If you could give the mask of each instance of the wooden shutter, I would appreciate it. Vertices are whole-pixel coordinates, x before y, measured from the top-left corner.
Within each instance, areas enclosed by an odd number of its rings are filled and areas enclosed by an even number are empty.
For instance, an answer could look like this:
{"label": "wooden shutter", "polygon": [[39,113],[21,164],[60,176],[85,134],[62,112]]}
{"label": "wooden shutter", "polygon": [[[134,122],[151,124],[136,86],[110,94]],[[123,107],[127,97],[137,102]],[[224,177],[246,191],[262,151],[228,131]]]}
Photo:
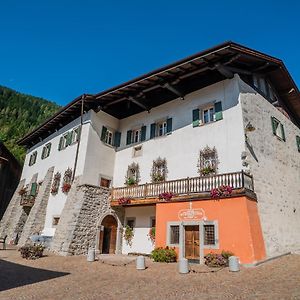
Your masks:
{"label": "wooden shutter", "polygon": [[146,126],[142,126],[141,129],[141,141],[145,141],[146,139]]}
{"label": "wooden shutter", "polygon": [[114,137],[114,146],[116,147],[120,147],[121,136],[121,132],[115,132]]}
{"label": "wooden shutter", "polygon": [[215,116],[215,121],[217,121],[223,119],[222,108],[222,104],[221,102],[217,102],[214,104]]}
{"label": "wooden shutter", "polygon": [[286,141],[284,128],[283,124],[280,123],[281,128],[282,140],[285,141]]}
{"label": "wooden shutter", "polygon": [[30,196],[36,196],[37,190],[37,182],[36,184],[35,182],[31,184]]}
{"label": "wooden shutter", "polygon": [[33,154],[33,160],[32,164],[35,164],[37,157],[37,153],[36,150]]}
{"label": "wooden shutter", "polygon": [[152,123],[151,125],[150,132],[150,139],[153,139],[155,137],[156,129],[156,123]]}
{"label": "wooden shutter", "polygon": [[59,151],[63,149],[64,137],[60,137],[58,148]]}
{"label": "wooden shutter", "polygon": [[67,146],[71,145],[72,141],[73,131],[71,131],[67,133],[66,146]]}
{"label": "wooden shutter", "polygon": [[44,159],[45,157],[45,155],[46,147],[43,147],[41,158]]}
{"label": "wooden shutter", "polygon": [[51,147],[52,144],[50,142],[48,145],[47,154],[46,152],[47,156],[45,157],[48,157],[50,155]]}
{"label": "wooden shutter", "polygon": [[193,124],[192,122],[193,126],[194,127],[200,126],[199,125],[199,111],[200,113],[199,109],[194,109],[192,112],[192,118]]}
{"label": "wooden shutter", "polygon": [[272,128],[273,134],[276,135],[276,130],[277,126],[276,128],[277,123],[276,119],[272,116],[271,118]]}
{"label": "wooden shutter", "polygon": [[31,154],[30,157],[29,162],[29,166],[33,165],[32,164],[33,154]]}
{"label": "wooden shutter", "polygon": [[167,134],[172,132],[172,118],[168,118],[167,121]]}
{"label": "wooden shutter", "polygon": [[300,136],[296,136],[296,142],[298,150],[299,153],[300,151]]}
{"label": "wooden shutter", "polygon": [[132,140],[132,130],[128,130],[127,133],[126,145],[127,145],[131,144]]}
{"label": "wooden shutter", "polygon": [[102,128],[101,139],[101,141],[105,141],[107,129],[104,125]]}

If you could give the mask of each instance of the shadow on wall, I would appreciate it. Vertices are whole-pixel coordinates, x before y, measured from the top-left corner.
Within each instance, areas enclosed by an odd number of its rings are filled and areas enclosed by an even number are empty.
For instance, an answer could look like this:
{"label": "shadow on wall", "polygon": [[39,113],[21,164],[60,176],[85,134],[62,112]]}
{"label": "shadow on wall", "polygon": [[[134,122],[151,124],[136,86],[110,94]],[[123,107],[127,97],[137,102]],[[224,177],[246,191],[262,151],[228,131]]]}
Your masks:
{"label": "shadow on wall", "polygon": [[71,273],[57,272],[43,269],[39,269],[26,266],[10,262],[4,260],[0,260],[0,291],[3,291],[14,288],[47,280],[68,275]]}

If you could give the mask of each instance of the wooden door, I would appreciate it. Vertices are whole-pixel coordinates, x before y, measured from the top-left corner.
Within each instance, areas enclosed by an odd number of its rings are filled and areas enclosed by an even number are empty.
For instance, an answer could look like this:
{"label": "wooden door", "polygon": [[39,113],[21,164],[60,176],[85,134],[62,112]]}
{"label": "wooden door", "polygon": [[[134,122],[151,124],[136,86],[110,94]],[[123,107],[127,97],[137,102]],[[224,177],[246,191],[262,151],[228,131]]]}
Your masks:
{"label": "wooden door", "polygon": [[198,225],[192,226],[185,226],[185,257],[188,259],[197,259],[197,261],[200,257],[200,249],[199,244],[200,246],[199,231],[199,227]]}

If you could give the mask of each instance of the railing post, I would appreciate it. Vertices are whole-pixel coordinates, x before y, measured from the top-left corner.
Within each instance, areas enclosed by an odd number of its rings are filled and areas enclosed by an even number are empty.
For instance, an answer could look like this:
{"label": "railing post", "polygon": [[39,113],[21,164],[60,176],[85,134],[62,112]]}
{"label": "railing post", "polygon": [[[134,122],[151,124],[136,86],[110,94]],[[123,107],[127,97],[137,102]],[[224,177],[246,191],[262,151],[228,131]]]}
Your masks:
{"label": "railing post", "polygon": [[148,197],[147,196],[148,185],[149,184],[145,183],[144,188],[144,198]]}
{"label": "railing post", "polygon": [[187,178],[187,195],[191,194],[190,193],[190,181],[188,176]]}
{"label": "railing post", "polygon": [[242,179],[242,188],[246,187],[243,185],[245,185],[244,180],[244,172],[242,169],[241,173]]}

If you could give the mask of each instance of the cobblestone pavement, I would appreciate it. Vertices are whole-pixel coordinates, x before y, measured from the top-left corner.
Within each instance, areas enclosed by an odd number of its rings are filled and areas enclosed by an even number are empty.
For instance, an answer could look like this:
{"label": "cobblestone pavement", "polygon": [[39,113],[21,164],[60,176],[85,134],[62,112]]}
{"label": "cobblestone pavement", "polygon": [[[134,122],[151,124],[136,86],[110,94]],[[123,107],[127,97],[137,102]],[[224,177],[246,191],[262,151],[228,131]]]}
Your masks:
{"label": "cobblestone pavement", "polygon": [[169,264],[153,263],[147,259],[147,269],[143,271],[135,271],[135,265],[131,258],[117,257],[112,259],[102,255],[97,262],[87,262],[85,256],[62,257],[51,254],[35,261],[24,260],[16,250],[0,250],[0,299],[103,299],[270,299],[274,300],[281,299],[300,299],[300,255],[289,255],[264,264],[254,268],[243,268],[237,273],[230,273],[227,268],[212,273],[206,266],[191,265],[193,269],[200,273],[192,272],[186,275],[181,275],[176,272],[176,264]]}

